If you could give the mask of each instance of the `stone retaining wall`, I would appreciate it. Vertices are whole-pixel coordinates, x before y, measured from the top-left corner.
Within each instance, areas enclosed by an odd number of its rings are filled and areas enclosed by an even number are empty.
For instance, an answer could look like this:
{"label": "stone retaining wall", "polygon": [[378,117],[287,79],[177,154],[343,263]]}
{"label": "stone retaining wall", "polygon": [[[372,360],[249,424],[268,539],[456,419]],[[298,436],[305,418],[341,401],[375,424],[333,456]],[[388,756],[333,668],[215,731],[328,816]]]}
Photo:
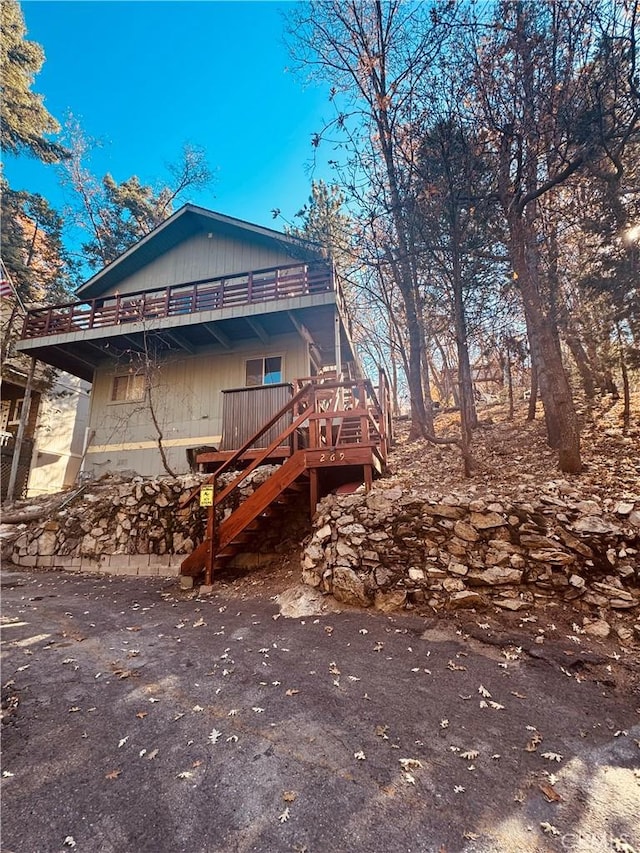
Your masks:
{"label": "stone retaining wall", "polygon": [[438,499],[379,482],[369,494],[333,495],[322,500],[315,522],[315,529],[302,554],[303,580],[345,603],[376,607],[385,610],[413,604],[427,604],[434,608],[479,608],[491,603],[503,609],[518,610],[544,599],[577,600],[592,608],[637,609],[640,599],[640,502],[618,502],[607,511],[595,500],[581,500],[564,481],[550,483],[535,503],[499,501],[491,496],[480,498],[467,494],[452,494]]}
{"label": "stone retaining wall", "polygon": [[[11,561],[21,566],[145,576],[177,577],[183,560],[204,537],[206,525],[206,510],[200,508],[197,499],[182,510],[179,505],[181,499],[207,477],[193,475],[174,479],[145,479],[138,477],[128,480],[114,476],[88,485],[82,493],[73,498],[44,522],[26,524],[13,543]],[[261,541],[259,553],[237,555],[233,562],[236,566],[253,567],[267,564],[273,560],[282,541],[287,538],[280,526],[274,521]],[[262,466],[253,472],[220,510],[219,521],[229,514],[238,503],[250,495],[270,475],[273,466]],[[234,477],[234,473],[220,477],[222,487]]]}

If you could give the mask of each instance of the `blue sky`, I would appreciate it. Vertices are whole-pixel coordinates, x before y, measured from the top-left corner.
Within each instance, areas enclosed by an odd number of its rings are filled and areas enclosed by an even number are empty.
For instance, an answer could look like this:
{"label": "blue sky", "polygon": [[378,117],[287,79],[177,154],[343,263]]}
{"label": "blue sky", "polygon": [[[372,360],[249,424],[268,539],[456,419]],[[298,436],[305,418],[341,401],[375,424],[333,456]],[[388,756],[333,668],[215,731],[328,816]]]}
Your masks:
{"label": "blue sky", "polygon": [[[72,2],[21,0],[29,39],[40,43],[47,59],[32,88],[44,96],[47,108],[60,122],[69,110],[78,118],[86,134],[103,142],[91,161],[92,171],[101,176],[109,170],[118,182],[136,174],[147,184],[166,177],[165,164],[177,160],[185,141],[205,147],[215,177],[210,188],[193,195],[189,200],[241,219],[280,229],[283,220],[273,220],[270,211],[278,207],[289,221],[309,196],[311,177],[332,180],[326,161],[333,154],[328,146],[311,172],[314,151],[310,139],[333,114],[325,89],[306,85],[287,68],[291,61],[283,42],[284,14],[293,4],[268,0],[224,2],[156,2]],[[66,201],[54,166],[44,166],[28,156],[7,159],[4,170],[12,187],[41,193],[59,210]]]}

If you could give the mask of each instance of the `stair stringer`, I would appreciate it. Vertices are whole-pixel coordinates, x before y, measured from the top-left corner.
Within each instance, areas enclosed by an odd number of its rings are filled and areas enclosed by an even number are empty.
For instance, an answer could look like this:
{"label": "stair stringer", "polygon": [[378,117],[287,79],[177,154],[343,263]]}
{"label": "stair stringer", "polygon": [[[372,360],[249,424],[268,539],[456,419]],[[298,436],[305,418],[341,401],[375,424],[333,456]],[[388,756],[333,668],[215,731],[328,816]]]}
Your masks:
{"label": "stair stringer", "polygon": [[304,449],[295,453],[284,463],[241,504],[234,511],[230,516],[221,523],[218,529],[218,550],[222,550],[233,542],[234,538],[240,534],[286,490],[306,469],[306,462]]}
{"label": "stair stringer", "polygon": [[[219,526],[216,551],[220,552],[233,543],[234,539],[238,536],[259,516],[297,479],[306,471],[306,462],[304,449],[295,453],[284,463],[222,522]],[[211,541],[205,538],[181,564],[181,574],[195,577],[205,569]]]}

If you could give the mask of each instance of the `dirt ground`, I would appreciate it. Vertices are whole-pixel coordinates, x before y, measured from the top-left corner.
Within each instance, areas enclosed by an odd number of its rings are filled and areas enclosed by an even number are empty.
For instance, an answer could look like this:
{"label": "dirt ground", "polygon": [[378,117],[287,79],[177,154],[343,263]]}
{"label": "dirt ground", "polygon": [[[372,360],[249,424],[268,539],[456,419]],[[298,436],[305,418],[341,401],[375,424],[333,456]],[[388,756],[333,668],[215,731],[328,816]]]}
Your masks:
{"label": "dirt ground", "polygon": [[[180,590],[176,581],[72,575],[54,571],[2,570],[2,853],[49,853],[74,849],[80,853],[229,853],[295,851],[299,853],[471,853],[640,852],[640,658],[636,639],[622,646],[614,632],[606,640],[585,635],[579,605],[550,602],[516,613],[497,610],[435,614],[427,608],[390,615],[341,607],[300,584],[299,546],[274,566],[257,572],[219,574],[211,594]],[[560,477],[538,421],[526,423],[521,405],[513,427],[499,406],[484,408],[472,451],[478,464],[471,480],[462,480],[458,450],[408,442],[404,423],[390,463],[389,480],[440,495],[459,489],[504,496],[533,494]],[[639,401],[627,435],[620,428],[620,403],[605,402],[582,414],[585,472],[569,481],[580,494],[603,502],[640,497]],[[456,416],[438,416],[439,434],[453,431]],[[616,615],[632,628],[638,615]]]}
{"label": "dirt ground", "polygon": [[468,615],[458,621],[330,608],[309,589],[276,594],[294,579],[285,564],[266,577],[249,576],[219,585],[209,597],[180,593],[174,581],[79,576],[56,572],[3,571],[2,670],[3,674],[2,849],[5,853],[181,851],[315,851],[428,852],[638,851],[640,847],[640,696],[637,658],[573,630],[560,610],[539,644],[539,623],[530,615]]}

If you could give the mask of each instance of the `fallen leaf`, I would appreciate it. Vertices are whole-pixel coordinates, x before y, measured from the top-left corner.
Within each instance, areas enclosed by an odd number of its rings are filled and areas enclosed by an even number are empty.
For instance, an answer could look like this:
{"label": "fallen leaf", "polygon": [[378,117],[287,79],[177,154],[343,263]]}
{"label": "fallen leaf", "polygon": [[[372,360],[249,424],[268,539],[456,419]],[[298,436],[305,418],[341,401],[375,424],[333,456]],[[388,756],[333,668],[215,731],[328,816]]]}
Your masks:
{"label": "fallen leaf", "polygon": [[387,740],[389,739],[387,733],[389,729],[389,725],[377,725],[375,728],[375,735],[384,739]]}
{"label": "fallen leaf", "polygon": [[287,696],[293,696],[299,693],[300,691],[296,689],[288,689],[285,694]]}
{"label": "fallen leaf", "polygon": [[420,760],[412,758],[402,758],[398,760],[404,770],[415,769],[422,768],[422,764]]}
{"label": "fallen leaf", "polygon": [[367,759],[365,753],[361,750],[358,751],[354,753],[354,758],[357,760],[363,760]]}
{"label": "fallen leaf", "polygon": [[159,750],[156,748],[146,755],[147,760],[153,760],[158,754]]}
{"label": "fallen leaf", "polygon": [[540,783],[539,788],[549,803],[550,802],[561,802],[562,798],[555,790],[552,785],[544,783]]}
{"label": "fallen leaf", "polygon": [[289,820],[290,814],[289,808],[287,806],[281,814],[280,814],[278,819],[280,823],[283,823]]}
{"label": "fallen leaf", "polygon": [[200,712],[204,711],[204,708],[201,706],[196,704],[192,709],[193,712]]}
{"label": "fallen leaf", "polygon": [[541,822],[540,826],[544,833],[555,836],[561,835],[560,834],[559,830],[554,826],[547,822]]}
{"label": "fallen leaf", "polygon": [[14,777],[14,773],[11,772],[7,770],[3,770],[2,773],[2,777],[5,778],[9,778]]}
{"label": "fallen leaf", "polygon": [[210,733],[208,737],[209,741],[213,744],[217,744],[222,734],[221,732],[214,728]]}
{"label": "fallen leaf", "polygon": [[124,736],[126,737],[121,738],[118,744],[118,748],[120,748],[125,745],[129,738],[129,736]]}
{"label": "fallen leaf", "polygon": [[546,752],[542,754],[542,758],[551,761],[561,762],[563,759],[563,755],[553,752]]}
{"label": "fallen leaf", "polygon": [[463,786],[458,785],[454,786],[454,792],[457,793],[464,793],[466,790],[467,789]]}
{"label": "fallen leaf", "polygon": [[526,752],[535,752],[538,746],[543,740],[542,736],[537,732],[535,732],[531,739],[528,742],[525,747]]}
{"label": "fallen leaf", "polygon": [[470,750],[460,753],[460,757],[465,760],[475,760],[479,756],[479,752],[476,750]]}
{"label": "fallen leaf", "polygon": [[286,802],[293,802],[295,801],[297,797],[297,793],[294,791],[284,791],[283,794],[283,800]]}
{"label": "fallen leaf", "polygon": [[255,706],[253,706],[252,709],[255,713],[262,713],[264,712],[264,708]]}
{"label": "fallen leaf", "polygon": [[64,840],[63,845],[68,847],[75,848],[76,846],[76,842],[73,836],[67,836]]}
{"label": "fallen leaf", "polygon": [[118,778],[121,774],[122,771],[119,769],[115,769],[104,775],[106,776],[104,777],[109,780],[114,780]]}
{"label": "fallen leaf", "polygon": [[148,714],[148,712],[142,711],[136,713],[136,717],[140,719],[144,719]]}
{"label": "fallen leaf", "polygon": [[192,627],[196,628],[197,627],[207,626],[206,625],[206,623],[202,617],[193,623]]}
{"label": "fallen leaf", "polygon": [[177,774],[177,778],[182,779],[189,779],[193,777],[193,773],[189,771],[183,771]]}
{"label": "fallen leaf", "polygon": [[478,689],[478,693],[481,695],[486,698],[491,698],[491,693],[482,685],[480,685]]}

